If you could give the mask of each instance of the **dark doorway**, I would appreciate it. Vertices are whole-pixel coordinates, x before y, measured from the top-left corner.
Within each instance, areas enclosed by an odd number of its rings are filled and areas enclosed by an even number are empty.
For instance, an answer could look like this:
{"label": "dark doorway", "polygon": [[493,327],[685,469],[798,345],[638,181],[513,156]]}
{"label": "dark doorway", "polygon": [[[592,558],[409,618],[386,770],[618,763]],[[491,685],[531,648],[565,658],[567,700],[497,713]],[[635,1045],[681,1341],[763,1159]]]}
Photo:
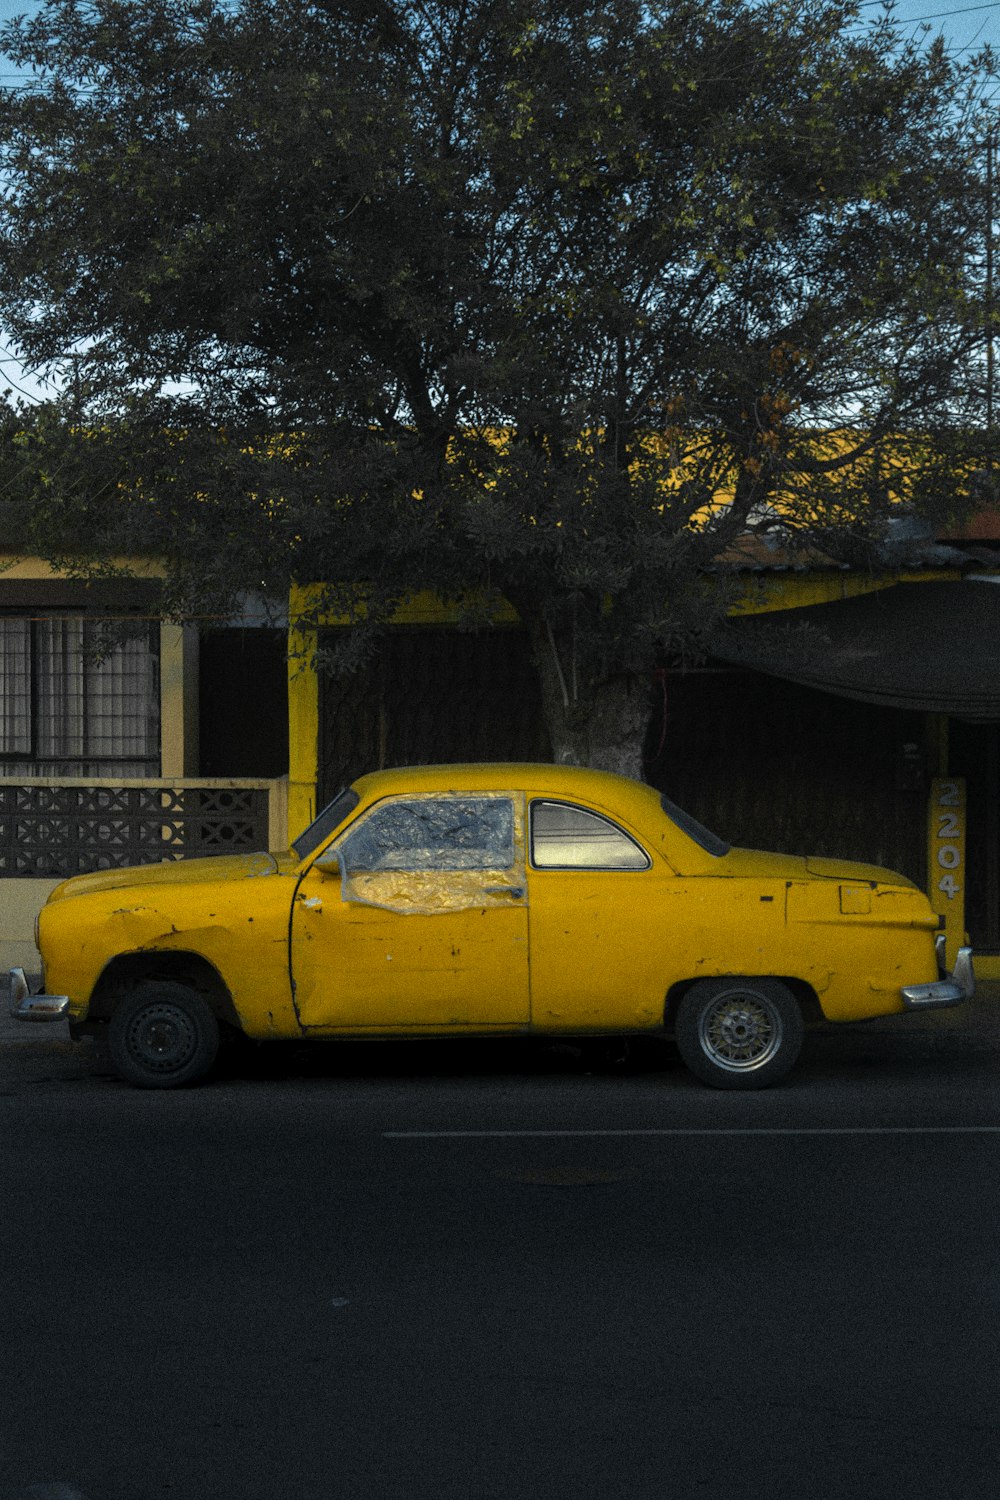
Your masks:
{"label": "dark doorway", "polygon": [[647,745],[647,779],[735,845],[776,851],[857,860],[897,869],[923,886],[925,865],[926,785],[922,715],[859,703],[750,671],[704,670],[667,676],[664,683],[665,701],[654,713]]}
{"label": "dark doorway", "polygon": [[392,630],[383,640],[378,659],[365,670],[347,677],[320,678],[320,803],[363,772],[389,766],[478,761],[551,760],[551,748],[543,723],[539,689],[527,635],[518,629],[465,634],[451,629]]}
{"label": "dark doorway", "polygon": [[225,628],[204,631],[201,637],[199,692],[200,773],[207,777],[268,778],[288,775],[288,736],[287,639],[285,630],[265,628]]}

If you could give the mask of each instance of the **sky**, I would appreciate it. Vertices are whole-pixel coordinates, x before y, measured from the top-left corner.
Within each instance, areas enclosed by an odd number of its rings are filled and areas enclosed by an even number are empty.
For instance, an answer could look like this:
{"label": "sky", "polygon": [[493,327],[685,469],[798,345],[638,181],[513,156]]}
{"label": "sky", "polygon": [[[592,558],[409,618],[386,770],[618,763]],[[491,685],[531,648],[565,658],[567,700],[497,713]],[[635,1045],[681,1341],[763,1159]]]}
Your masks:
{"label": "sky", "polygon": [[[943,36],[950,50],[960,57],[967,57],[989,44],[1000,54],[1000,0],[896,0],[895,13],[902,35],[930,39],[939,34]],[[4,341],[0,328],[0,391],[9,386],[30,400],[37,401],[43,394],[43,389],[29,371],[25,370]],[[17,15],[31,14],[41,8],[42,0],[0,0],[0,24]],[[879,0],[861,0],[863,14],[877,15],[879,8]],[[10,65],[0,60],[0,82],[10,82]]]}

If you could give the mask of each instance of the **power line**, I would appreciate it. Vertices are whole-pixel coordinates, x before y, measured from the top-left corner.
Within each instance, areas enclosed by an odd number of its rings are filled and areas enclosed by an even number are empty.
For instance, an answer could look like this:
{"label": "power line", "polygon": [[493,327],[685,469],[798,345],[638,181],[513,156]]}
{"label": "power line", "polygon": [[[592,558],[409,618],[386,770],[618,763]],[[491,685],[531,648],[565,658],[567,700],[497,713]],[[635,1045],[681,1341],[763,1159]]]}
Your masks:
{"label": "power line", "polygon": [[2,384],[6,387],[15,390],[22,396],[32,405],[39,405],[43,404],[42,398],[33,394],[22,387],[9,376],[2,376]]}
{"label": "power line", "polygon": [[[992,10],[998,8],[997,0],[991,0],[991,3],[984,3],[962,7],[921,17],[904,16],[894,12],[893,19],[897,24],[909,24],[914,21],[933,19],[985,10]],[[860,0],[859,9],[876,8],[884,8],[888,0]]]}
{"label": "power line", "polygon": [[908,24],[959,15],[986,10],[995,10],[1000,8],[996,0],[991,3],[968,6],[957,9],[914,17],[898,17],[901,22]]}
{"label": "power line", "polygon": [[[29,391],[8,375],[5,372],[0,378],[1,383],[17,391],[33,404],[39,405],[43,403],[45,397]],[[1,363],[7,363],[10,361],[2,361]]]}

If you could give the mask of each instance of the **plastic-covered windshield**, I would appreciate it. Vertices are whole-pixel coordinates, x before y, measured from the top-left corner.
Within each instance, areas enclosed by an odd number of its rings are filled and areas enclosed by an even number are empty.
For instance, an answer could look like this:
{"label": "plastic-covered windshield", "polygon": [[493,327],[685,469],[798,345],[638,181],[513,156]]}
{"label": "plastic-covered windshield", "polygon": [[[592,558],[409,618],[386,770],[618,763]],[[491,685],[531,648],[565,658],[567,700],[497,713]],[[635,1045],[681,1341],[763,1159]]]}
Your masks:
{"label": "plastic-covered windshield", "polygon": [[510,794],[432,794],[402,796],[379,804],[357,822],[337,848],[341,868],[342,896],[345,901],[381,907],[401,913],[428,914],[466,909],[526,904],[523,816],[517,801]]}
{"label": "plastic-covered windshield", "polygon": [[721,857],[729,853],[731,846],[706,828],[695,818],[672,802],[666,795],[661,795],[661,807],[671,821],[708,853],[715,857]]}
{"label": "plastic-covered windshield", "polygon": [[358,805],[360,798],[351,788],[341,790],[324,808],[307,828],[292,844],[292,849],[300,859],[304,859],[317,850],[323,843]]}

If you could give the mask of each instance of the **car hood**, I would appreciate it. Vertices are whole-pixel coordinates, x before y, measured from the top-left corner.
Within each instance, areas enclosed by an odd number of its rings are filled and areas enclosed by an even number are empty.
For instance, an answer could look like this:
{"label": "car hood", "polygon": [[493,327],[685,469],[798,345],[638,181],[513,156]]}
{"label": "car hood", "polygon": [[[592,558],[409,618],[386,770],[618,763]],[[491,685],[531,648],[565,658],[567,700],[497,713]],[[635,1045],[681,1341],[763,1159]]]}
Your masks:
{"label": "car hood", "polygon": [[857,862],[809,856],[798,856],[769,853],[747,849],[734,848],[719,860],[717,873],[734,878],[756,878],[799,881],[819,878],[856,883],[883,884],[898,887],[911,887],[913,883],[897,871]]}
{"label": "car hood", "polygon": [[162,862],[148,865],[128,867],[72,877],[56,887],[48,898],[50,902],[68,897],[91,894],[126,887],[210,882],[214,884],[282,873],[296,866],[297,862],[292,854],[253,853],[243,855],[221,856]]}

